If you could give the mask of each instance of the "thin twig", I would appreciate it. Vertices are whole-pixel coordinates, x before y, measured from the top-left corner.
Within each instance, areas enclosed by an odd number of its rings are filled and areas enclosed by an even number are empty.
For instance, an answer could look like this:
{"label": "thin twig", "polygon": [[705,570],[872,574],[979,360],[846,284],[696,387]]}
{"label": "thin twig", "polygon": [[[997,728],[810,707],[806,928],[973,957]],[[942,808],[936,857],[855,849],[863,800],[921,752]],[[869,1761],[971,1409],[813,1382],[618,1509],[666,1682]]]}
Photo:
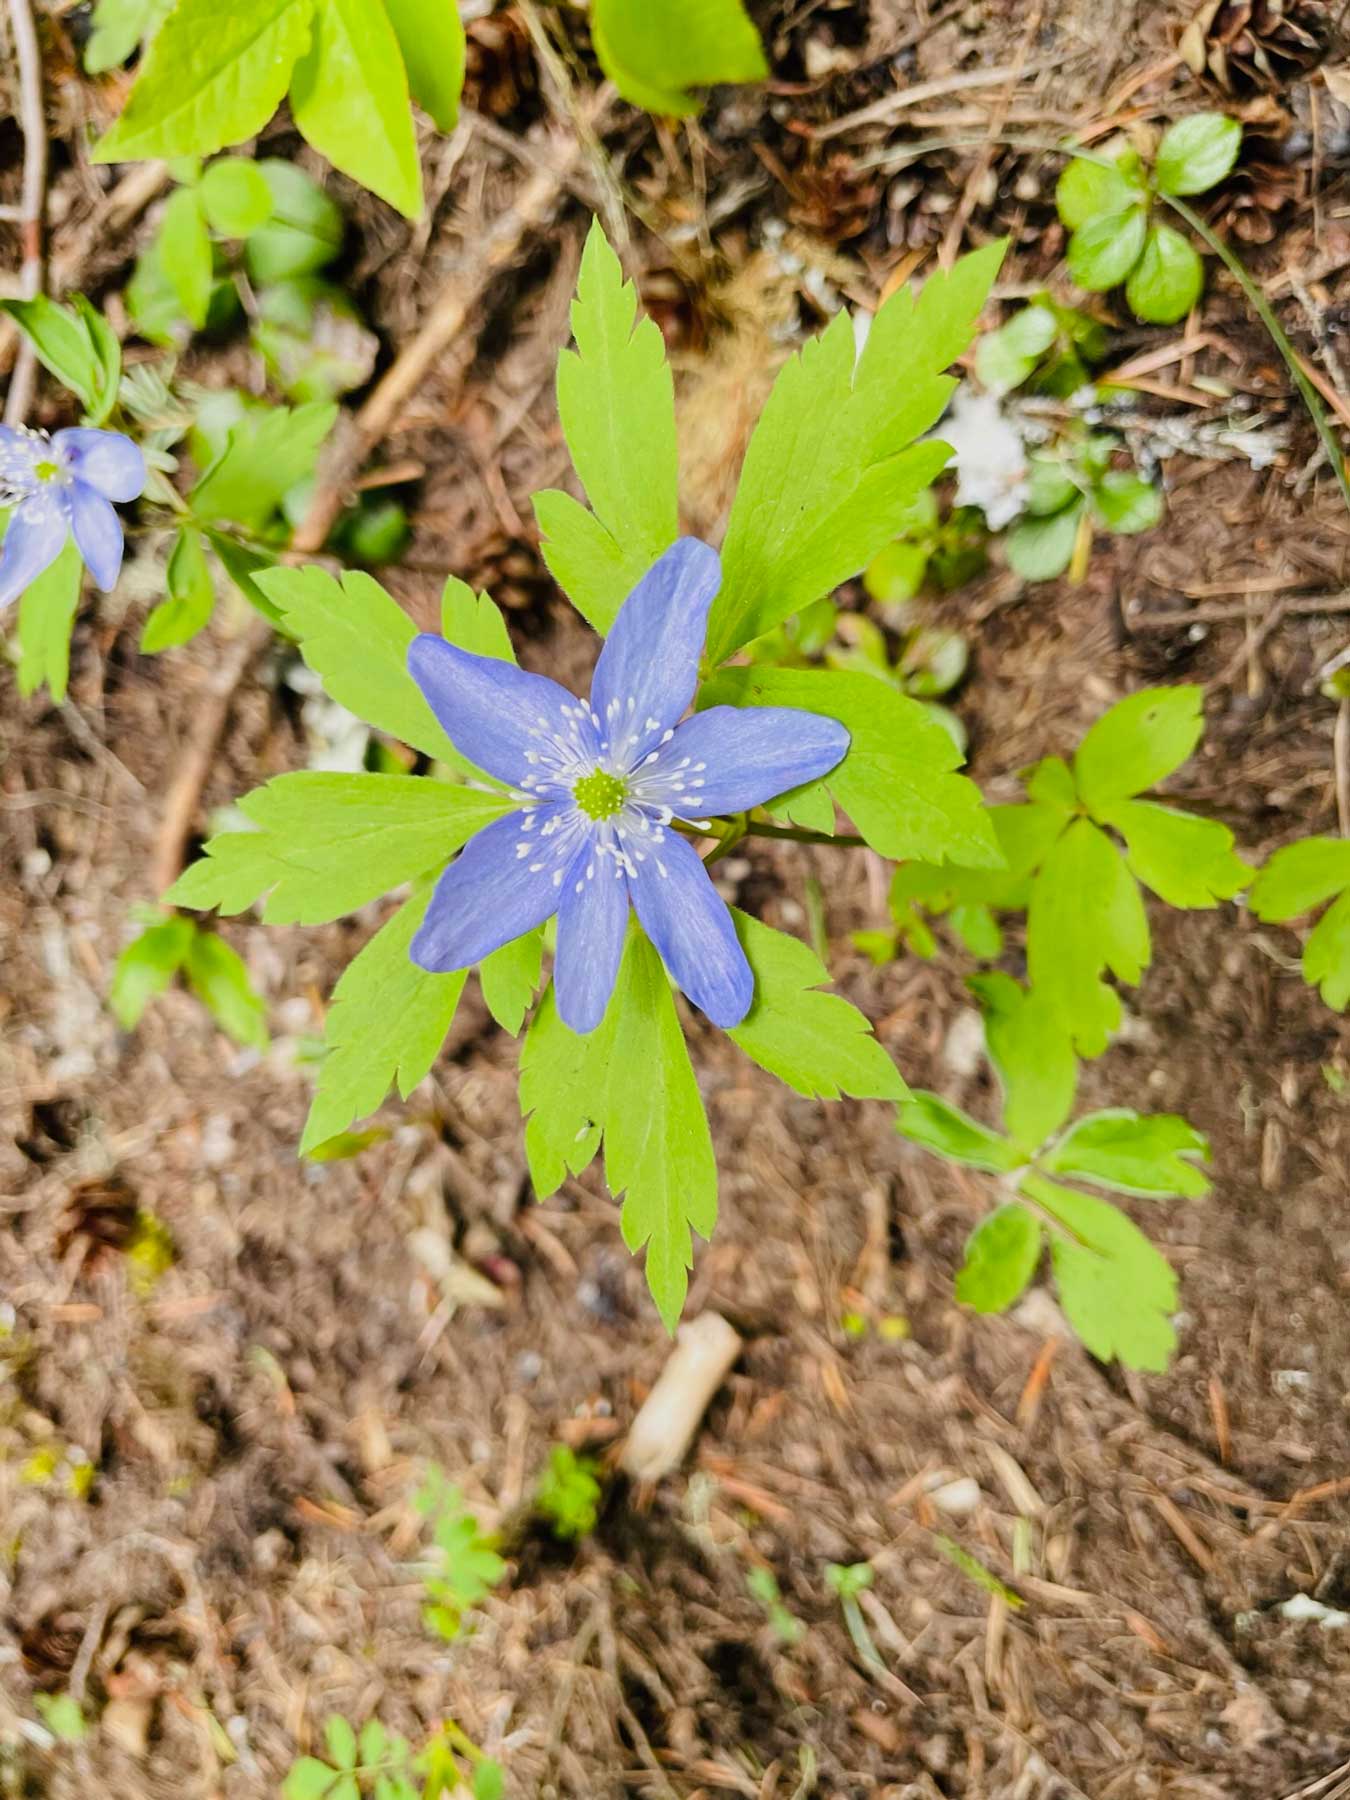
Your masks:
{"label": "thin twig", "polygon": [[1342,698],[1339,705],[1333,736],[1333,754],[1339,833],[1344,838],[1350,838],[1350,698]]}
{"label": "thin twig", "polygon": [[1002,131],[1031,47],[1040,28],[1043,9],[1039,4],[1033,7],[1017,48],[1004,90],[997,98],[989,118],[986,141],[967,176],[959,201],[943,238],[938,257],[940,267],[949,268],[954,260],[977,201],[980,187],[992,165],[998,136]]}
{"label": "thin twig", "polygon": [[[20,228],[22,263],[18,288],[22,298],[34,298],[41,292],[43,268],[43,217],[45,206],[48,146],[43,100],[41,55],[29,0],[8,0],[10,24],[15,46],[19,87],[19,115],[24,141]],[[12,427],[23,423],[31,403],[36,370],[36,356],[29,338],[21,337],[6,396],[4,423]]]}
{"label": "thin twig", "polygon": [[900,113],[929,100],[1006,83],[1011,75],[1019,73],[1023,75],[1039,74],[1057,65],[1044,61],[1023,65],[1017,70],[1010,66],[966,71],[903,88],[861,109],[811,129],[805,134],[818,141],[832,139],[864,125],[890,123]]}
{"label": "thin twig", "polygon": [[[1178,612],[1126,610],[1125,621],[1130,630],[1170,630],[1198,624],[1220,623],[1248,618],[1249,610],[1247,601],[1206,603]],[[1308,596],[1289,600],[1284,604],[1283,614],[1294,616],[1327,616],[1350,612],[1350,591],[1332,594]]]}

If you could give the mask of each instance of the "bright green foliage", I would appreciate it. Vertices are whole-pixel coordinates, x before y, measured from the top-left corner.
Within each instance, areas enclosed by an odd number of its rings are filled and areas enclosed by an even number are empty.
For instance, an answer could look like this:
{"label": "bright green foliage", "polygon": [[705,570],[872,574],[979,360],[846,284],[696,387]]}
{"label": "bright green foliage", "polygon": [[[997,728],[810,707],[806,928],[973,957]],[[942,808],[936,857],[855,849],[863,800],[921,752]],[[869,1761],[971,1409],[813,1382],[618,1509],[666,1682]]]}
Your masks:
{"label": "bright green foliage", "polygon": [[96,426],[104,424],[116,403],[121,372],[121,351],[116,335],[98,310],[81,294],[75,294],[69,307],[59,305],[42,294],[32,299],[0,300],[0,313],[8,314],[32,345],[39,362],[82,402],[85,423]]}
{"label": "bright green foliage", "polygon": [[917,300],[909,287],[898,289],[877,312],[857,368],[851,322],[843,313],[782,368],[750,441],[723,548],[723,587],[713,607],[707,658],[712,665],[858,573],[903,529],[917,493],[929,485],[946,460],[945,446],[914,441],[940,417],[956,382],[941,372],[966,350],[1006,247],[998,242],[959,260],[949,273],[930,276]]}
{"label": "bright green foliage", "polygon": [[1209,1191],[1209,1181],[1186,1158],[1196,1156],[1208,1160],[1207,1142],[1185,1120],[1175,1115],[1144,1115],[1117,1108],[1081,1118],[1044,1159],[1046,1170],[1132,1195],[1200,1197]]}
{"label": "bright green foliage", "polygon": [[147,617],[140,640],[140,649],[149,655],[186,643],[202,629],[209,619],[215,603],[215,592],[200,533],[189,525],[178,529],[166,570],[167,599],[154,607]]}
{"label": "bright green foliage", "polygon": [[561,353],[556,377],[559,412],[572,461],[590,502],[589,513],[566,494],[550,490],[534,496],[545,560],[560,585],[597,631],[606,633],[629,590],[677,536],[677,462],[672,380],[659,327],[647,317],[636,322],[637,297],[597,221],[588,235],[571,315],[577,350]]}
{"label": "bright green foliage", "polygon": [[908,1091],[896,1067],[874,1036],[864,1015],[839,996],[817,991],[830,975],[810,947],[738,911],[732,911],[737,933],[755,976],[755,998],[747,1020],[728,1034],[752,1059],[808,1098],[838,1099],[846,1093],[861,1098],[902,1100]]}
{"label": "bright green foliage", "polygon": [[1333,896],[1337,897],[1311,932],[1304,947],[1302,965],[1305,982],[1319,988],[1324,1002],[1340,1012],[1350,1003],[1350,840],[1314,837],[1284,847],[1273,855],[1252,884],[1249,904],[1262,921],[1285,922],[1315,909]]}
{"label": "bright green foliage", "polygon": [[1151,178],[1136,151],[1119,144],[1107,163],[1076,156],[1066,165],[1056,189],[1060,217],[1071,232],[1067,260],[1071,277],[1086,289],[1102,291],[1125,282],[1126,299],[1138,318],[1152,323],[1173,323],[1193,308],[1203,288],[1203,268],[1199,257],[1185,236],[1156,218],[1158,197],[1191,195],[1207,191],[1228,174],[1241,148],[1241,125],[1222,114],[1198,114],[1179,120],[1167,129],[1159,143]]}
{"label": "bright green foliage", "polygon": [[139,1022],[150,1000],[165,990],[179,973],[223,1029],[236,1042],[259,1049],[266,1049],[265,1003],[252,987],[246,967],[235,951],[221,939],[183,916],[153,916],[146,929],[123,950],[115,965],[108,1002],[121,1027],[130,1030]]}
{"label": "bright green foliage", "polygon": [[320,449],[336,419],[336,406],[317,402],[295,408],[275,407],[246,411],[230,431],[226,448],[190,491],[189,502],[196,517],[206,523],[229,522],[255,531],[261,529],[276,511],[285,495],[313,473]]}
{"label": "bright green foliage", "polygon": [[119,1024],[128,1031],[137,1024],[150,1000],[167,989],[183,963],[196,928],[193,921],[181,915],[173,915],[149,926],[121,952],[115,965],[109,995],[109,1005]]}
{"label": "bright green foliage", "polygon": [[195,188],[186,185],[172,192],[164,211],[159,233],[159,254],[161,266],[183,313],[193,327],[200,329],[206,323],[213,282],[213,255],[211,242],[200,199]]}
{"label": "bright green foliage", "polygon": [[758,34],[740,0],[667,0],[657,9],[645,0],[594,0],[590,24],[597,55],[604,71],[624,98],[652,113],[673,116],[697,113],[699,102],[689,89],[727,83],[754,82],[765,78],[769,72]]}
{"label": "bright green foliage", "polygon": [[[997,330],[981,334],[975,345],[975,372],[983,388],[1000,396],[1025,384],[1029,392],[1067,400],[1091,382],[1089,366],[1101,360],[1109,347],[1106,330],[1088,314],[1058,302],[1049,292],[1041,292]],[[1089,168],[1094,165],[1075,163],[1071,168]]]}
{"label": "bright green foliage", "polygon": [[1152,955],[1148,922],[1139,891],[1109,837],[1087,818],[1075,819],[1046,856],[1034,884],[1027,919],[1027,964],[1032,986],[1054,1017],[1063,1024],[1084,1056],[1099,1056],[1120,1024],[1120,1000],[1101,977],[1107,969],[1126,984],[1137,984]]}
{"label": "bright green foliage", "polygon": [[1040,359],[1055,341],[1058,329],[1055,317],[1048,307],[1032,303],[1025,307],[998,329],[981,335],[975,347],[975,372],[982,386],[993,393],[1003,394],[1021,385],[1033,371]]}
{"label": "bright green foliage", "polygon": [[443,1472],[433,1465],[413,1500],[417,1509],[430,1523],[433,1555],[425,1584],[430,1603],[423,1613],[429,1625],[443,1638],[452,1639],[460,1634],[464,1613],[479,1605],[507,1573],[492,1537],[483,1533],[456,1486],[448,1482]]}
{"label": "bright green foliage", "polygon": [[51,565],[31,582],[19,600],[17,630],[19,653],[17,680],[20,695],[28,697],[45,682],[55,703],[65,699],[68,683],[71,634],[82,591],[84,566],[76,546],[71,538]]}
{"label": "bright green foliage", "polygon": [[1203,733],[1202,692],[1198,687],[1180,686],[1168,689],[1143,689],[1119,701],[1088,730],[1073,759],[1076,787],[1085,805],[1094,812],[1153,787],[1190,757]]}
{"label": "bright green foliage", "polygon": [[773,1572],[767,1565],[757,1564],[746,1570],[746,1585],[749,1592],[761,1604],[778,1641],[790,1647],[798,1644],[806,1634],[807,1627],[790,1611],[783,1601],[778,1582]]}
{"label": "bright green foliage", "polygon": [[1163,510],[1161,490],[1132,470],[1110,466],[1121,442],[1114,434],[1098,432],[1071,433],[1052,451],[1032,455],[1028,460],[1029,492],[1025,514],[1007,536],[1006,552],[1010,566],[1026,580],[1052,580],[1074,565],[1076,578],[1081,578],[1085,565],[1075,563],[1075,555],[1089,526],[1099,526],[1115,534],[1136,534],[1157,525]]}
{"label": "bright green foliage", "polygon": [[692,1259],[691,1231],[709,1237],[717,1220],[716,1171],[707,1123],[665,970],[648,940],[632,927],[615,992],[601,1027],[584,1038],[573,1033],[559,1020],[550,989],[537,1011],[521,1050],[521,1111],[527,1116],[526,1151],[536,1192],[543,1199],[556,1190],[568,1172],[579,1173],[593,1158],[604,1134],[606,1180],[612,1194],[624,1196],[621,1226],[629,1250],[647,1249],[646,1280],[668,1329],[673,1331],[683,1306]]}
{"label": "bright green foliage", "polygon": [[34,1697],[34,1707],[43,1723],[58,1740],[65,1743],[78,1743],[87,1736],[88,1728],[80,1702],[68,1693],[36,1693]]}
{"label": "bright green foliage", "polygon": [[950,861],[974,867],[998,867],[1002,858],[976,787],[954,771],[962,759],[950,736],[920,703],[865,675],[847,672],[782,670],[752,667],[726,668],[705,685],[699,696],[700,707],[718,704],[786,706],[824,714],[841,720],[851,733],[850,750],[838,766],[821,780],[775,803],[775,811],[799,824],[830,831],[834,820],[819,810],[818,799],[831,794],[873,848],[888,858],[913,857],[936,863]]}
{"label": "bright green foliage", "polygon": [[322,923],[349,913],[406,881],[441,868],[475,831],[510,809],[501,796],[419,778],[393,775],[298,772],[278,777],[242,798],[239,808],[255,829],[226,832],[209,840],[204,855],[181,876],[165,898],[171,903],[203,910],[217,907],[225,914],[241,913],[267,894],[262,917],[268,923]]}
{"label": "bright green foliage", "polygon": [[268,181],[255,164],[243,158],[221,157],[204,170],[197,189],[203,211],[211,229],[228,238],[246,238],[266,224],[272,213],[272,196]]}
{"label": "bright green foliage", "polygon": [[1126,860],[1133,875],[1165,902],[1179,908],[1207,908],[1222,899],[1230,899],[1246,884],[1252,871],[1234,853],[1231,834],[1222,825],[1152,802],[1127,799],[1099,809],[1099,816],[1121,834],[1126,843]]}
{"label": "bright green foliage", "polygon": [[995,1173],[1004,1173],[1018,1166],[1024,1159],[1016,1146],[983,1126],[939,1095],[917,1090],[901,1105],[897,1117],[897,1129],[910,1141],[963,1165]]}
{"label": "bright green foliage", "polygon": [[175,0],[97,0],[93,13],[93,28],[84,49],[84,68],[89,75],[103,73],[125,62],[144,40],[152,36],[172,8]]}
{"label": "bright green foliage", "polygon": [[564,1541],[572,1541],[588,1535],[595,1528],[603,1495],[598,1475],[598,1466],[593,1459],[576,1455],[567,1445],[552,1446],[547,1465],[536,1486],[533,1507],[549,1524],[555,1536]]}
{"label": "bright green foliage", "polygon": [[306,172],[293,163],[280,159],[264,159],[253,166],[269,187],[270,205],[268,220],[248,234],[244,257],[250,278],[260,286],[313,273],[326,266],[340,251],[345,227],[339,207]]}
{"label": "bright green foliage", "polygon": [[1042,995],[1029,993],[1003,971],[972,977],[968,984],[980,1003],[984,1016],[987,1051],[1003,1090],[1005,1125],[1017,1149],[1030,1153],[1061,1128],[1071,1109],[1077,1080],[1077,1061],[1067,1032]]}
{"label": "bright green foliage", "polygon": [[1014,1200],[999,1207],[982,1221],[967,1241],[964,1263],[955,1280],[956,1300],[980,1313],[999,1313],[1007,1310],[1020,1296],[1034,1276],[1042,1248],[1040,1223],[1024,1206]]}
{"label": "bright green foliage", "polygon": [[291,111],[303,136],[331,162],[412,219],[420,215],[422,204],[420,165],[410,109],[409,87],[396,34],[381,0],[319,0],[314,11],[310,44],[295,64],[290,90]]}
{"label": "bright green foliage", "polygon": [[385,8],[397,38],[412,95],[441,131],[449,133],[457,122],[465,71],[465,35],[456,0],[385,0]]}
{"label": "bright green foliage", "polygon": [[539,987],[542,966],[543,932],[542,926],[499,948],[482,961],[478,971],[484,1001],[494,1021],[512,1036],[518,1035]]}

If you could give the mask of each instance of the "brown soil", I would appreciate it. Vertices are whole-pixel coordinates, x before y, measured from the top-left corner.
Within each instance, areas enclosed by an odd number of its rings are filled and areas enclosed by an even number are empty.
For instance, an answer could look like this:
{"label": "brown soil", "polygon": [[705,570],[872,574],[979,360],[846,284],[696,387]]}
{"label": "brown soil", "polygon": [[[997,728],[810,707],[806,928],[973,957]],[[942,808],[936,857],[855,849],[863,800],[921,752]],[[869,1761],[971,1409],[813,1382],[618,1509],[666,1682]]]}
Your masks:
{"label": "brown soil", "polygon": [[[238,1052],[180,992],[120,1034],[102,1001],[145,877],[160,807],[236,618],[158,661],[138,657],[141,600],[81,617],[69,704],[5,701],[0,733],[0,1715],[0,1795],[134,1799],[268,1796],[332,1711],[424,1736],[448,1714],[505,1763],[511,1796],[967,1797],[971,1800],[1332,1797],[1350,1767],[1350,1632],[1285,1620],[1278,1606],[1297,1592],[1350,1608],[1350,1245],[1344,1027],[1297,978],[1295,937],[1235,909],[1154,916],[1157,951],[1120,1044],[1083,1075],[1084,1101],[1184,1111],[1214,1143],[1214,1197],[1136,1211],[1182,1275],[1181,1353],[1167,1376],[1135,1377],[1092,1362],[1039,1291],[1009,1319],[976,1319],[951,1299],[964,1236],[989,1203],[981,1180],[908,1151],[882,1105],[797,1100],[697,1022],[689,1027],[721,1165],[721,1225],[698,1261],[689,1307],[721,1310],[748,1340],[682,1471],[647,1494],[613,1483],[596,1533],[568,1551],[531,1530],[472,1634],[447,1649],[422,1627],[411,1494],[426,1459],[442,1465],[487,1522],[515,1518],[552,1443],[611,1450],[669,1352],[595,1172],[540,1207],[527,1186],[515,1094],[515,1048],[467,995],[437,1070],[359,1162],[303,1168],[293,1156],[311,1080],[296,1059],[339,969],[380,914],[315,932],[226,923],[270,1004],[271,1052]],[[813,329],[821,276],[864,301],[969,204],[968,242],[1012,229],[1011,288],[1047,278],[1063,245],[1048,204],[1055,165],[1031,153],[943,151],[891,179],[855,167],[895,126],[805,137],[891,89],[897,42],[906,82],[1007,65],[1009,83],[935,98],[899,121],[922,131],[1053,130],[1133,111],[1157,124],[1203,98],[1169,54],[1181,14],[991,4],[932,9],[793,6],[771,42],[780,92],[723,95],[687,136],[626,119],[606,146],[642,206],[631,261],[684,369],[693,523],[714,530],[782,319]],[[960,697],[976,775],[995,799],[1026,761],[1069,744],[1112,697],[1145,680],[1205,682],[1208,736],[1176,790],[1234,827],[1249,854],[1336,824],[1332,723],[1315,672],[1344,640],[1337,616],[1281,607],[1342,586],[1348,526],[1324,472],[1298,496],[1290,484],[1314,447],[1273,356],[1230,288],[1212,280],[1186,361],[1157,373],[1146,408],[1195,428],[1221,415],[1192,381],[1218,375],[1292,436],[1277,468],[1174,456],[1166,522],[1148,538],[1099,542],[1086,584],[1023,591],[1000,569],[934,609],[972,636],[975,669]],[[446,569],[490,586],[510,610],[526,664],[582,672],[591,650],[539,564],[527,494],[566,477],[549,387],[584,224],[591,173],[553,226],[490,292],[472,345],[446,359],[384,449],[387,462],[420,464],[416,544],[387,585],[426,619]],[[871,1016],[908,1077],[989,1116],[989,1080],[966,1060],[961,956],[871,968],[847,933],[880,922],[881,873],[865,857],[756,844],[722,867],[744,904],[798,930],[804,876],[822,882],[838,986]],[[420,303],[520,178],[509,155],[473,138],[427,228],[411,233],[344,183],[362,300],[392,351],[417,327]],[[1296,155],[1259,271],[1302,270],[1322,326],[1338,317],[1344,176]],[[278,651],[239,690],[197,820],[307,754]],[[143,226],[99,240],[100,179],[58,142],[58,214],[95,292],[121,279]],[[477,27],[476,98],[515,134],[548,111],[512,14]],[[823,1570],[867,1558],[877,1571],[863,1613],[889,1673],[858,1660]],[[420,1231],[490,1278],[494,1303],[447,1303],[415,1251]],[[71,1689],[104,1721],[79,1745],[43,1747],[33,1697]],[[175,1266],[144,1293],[121,1249],[137,1209],[169,1228]],[[807,1635],[784,1648],[745,1581],[766,1563]],[[87,1499],[25,1477],[48,1447],[93,1465]],[[947,1540],[1018,1588],[1015,1611],[950,1560]],[[759,255],[768,216],[790,220],[799,268]],[[1290,82],[1246,104],[1304,117],[1309,85]],[[1282,311],[1308,355],[1323,341],[1284,289]],[[1248,594],[1250,618],[1209,622],[1191,611]],[[65,74],[63,131],[96,102]],[[1120,360],[1169,340],[1123,322]],[[942,1510],[943,1484],[974,1480],[968,1508]],[[228,352],[204,351],[192,372],[222,383]]]}

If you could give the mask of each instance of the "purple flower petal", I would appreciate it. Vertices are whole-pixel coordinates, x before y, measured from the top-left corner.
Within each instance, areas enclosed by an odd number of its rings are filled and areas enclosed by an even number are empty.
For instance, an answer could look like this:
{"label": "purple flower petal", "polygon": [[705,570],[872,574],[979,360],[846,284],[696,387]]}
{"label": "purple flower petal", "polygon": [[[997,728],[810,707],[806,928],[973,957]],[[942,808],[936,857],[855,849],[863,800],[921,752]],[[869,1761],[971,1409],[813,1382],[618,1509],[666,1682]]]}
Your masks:
{"label": "purple flower petal", "polygon": [[131,439],[120,433],[85,427],[60,430],[52,438],[52,447],[75,478],[88,484],[110,501],[127,502],[142,494],[146,478],[146,468],[141,450]]}
{"label": "purple flower petal", "polygon": [[123,533],[121,523],[111,504],[97,489],[78,479],[67,488],[73,532],[81,555],[100,589],[108,593],[115,587],[120,571],[123,553]]}
{"label": "purple flower petal", "polygon": [[694,692],[709,610],[720,584],[720,563],[716,552],[696,538],[681,538],[654,564],[623,603],[597,662],[591,692],[592,711],[599,717],[601,738],[614,760],[628,765],[651,749],[687,709]]}
{"label": "purple flower petal", "polygon": [[629,909],[628,881],[612,856],[600,854],[594,845],[578,854],[564,881],[558,913],[557,945],[554,972],[555,992],[560,1016],[573,1031],[585,1034],[595,1029],[603,1019],[616,980],[623,949]]}
{"label": "purple flower petal", "polygon": [[744,1019],[753,999],[753,975],[734,929],[730,912],[714,888],[701,859],[687,840],[668,831],[658,847],[648,851],[636,879],[630,879],[629,890],[639,919],[677,985],[717,1026],[730,1030]]}
{"label": "purple flower petal", "polygon": [[50,493],[44,492],[19,504],[11,515],[0,555],[0,609],[5,608],[21,595],[42,572],[56,560],[69,536],[70,524],[64,510]]}
{"label": "purple flower petal", "polygon": [[595,738],[583,703],[550,679],[521,671],[512,663],[465,652],[431,633],[416,636],[408,650],[408,669],[450,740],[468,760],[497,779],[518,786],[535,771],[541,750],[557,761],[561,753],[556,740],[577,734],[593,750]]}
{"label": "purple flower petal", "polygon": [[563,807],[539,807],[531,812],[515,812],[479,831],[440,878],[410,950],[412,961],[430,972],[444,972],[467,967],[543,922],[558,908],[564,876],[579,847],[577,831],[561,829],[544,836],[544,826],[567,815]]}
{"label": "purple flower petal", "polygon": [[696,714],[677,728],[674,737],[639,774],[640,797],[668,805],[678,814],[692,818],[746,810],[828,772],[840,762],[851,743],[847,729],[834,719],[790,707],[739,708],[720,705]]}

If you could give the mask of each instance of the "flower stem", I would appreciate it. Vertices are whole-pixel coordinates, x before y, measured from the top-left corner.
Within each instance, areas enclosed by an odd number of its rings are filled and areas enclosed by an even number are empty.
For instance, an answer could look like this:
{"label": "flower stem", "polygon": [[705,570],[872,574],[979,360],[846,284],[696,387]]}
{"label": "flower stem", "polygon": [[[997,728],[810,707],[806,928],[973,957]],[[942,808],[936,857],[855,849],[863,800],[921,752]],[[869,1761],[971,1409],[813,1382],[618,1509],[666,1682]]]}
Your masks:
{"label": "flower stem", "polygon": [[866,846],[867,839],[855,834],[842,833],[833,835],[804,828],[778,826],[756,820],[737,820],[712,819],[707,825],[692,826],[684,821],[675,821],[676,828],[695,838],[711,836],[728,842],[728,847],[742,836],[748,836],[844,848],[861,848]]}

